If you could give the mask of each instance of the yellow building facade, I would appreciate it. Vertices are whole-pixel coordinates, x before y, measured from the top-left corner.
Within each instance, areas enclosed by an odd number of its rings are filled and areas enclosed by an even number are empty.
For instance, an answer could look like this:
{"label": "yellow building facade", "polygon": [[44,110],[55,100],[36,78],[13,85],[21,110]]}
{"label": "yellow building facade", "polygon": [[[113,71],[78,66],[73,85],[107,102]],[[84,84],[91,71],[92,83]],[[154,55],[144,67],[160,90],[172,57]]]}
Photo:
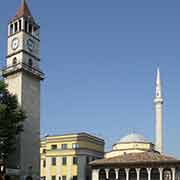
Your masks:
{"label": "yellow building facade", "polygon": [[98,159],[102,158],[104,154],[104,140],[86,133],[79,133],[75,134],[68,134],[57,136],[47,136],[41,140],[41,147],[40,151],[41,155],[41,177],[45,180],[83,180],[90,179],[90,170],[88,166],[89,162]]}

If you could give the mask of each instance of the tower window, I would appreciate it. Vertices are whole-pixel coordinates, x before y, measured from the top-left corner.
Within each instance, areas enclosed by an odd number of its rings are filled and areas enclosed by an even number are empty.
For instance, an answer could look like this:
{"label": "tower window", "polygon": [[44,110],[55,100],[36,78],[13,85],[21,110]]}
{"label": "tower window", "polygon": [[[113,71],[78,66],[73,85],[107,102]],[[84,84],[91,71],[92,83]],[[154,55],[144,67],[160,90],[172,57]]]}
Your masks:
{"label": "tower window", "polygon": [[28,64],[31,68],[33,65],[32,59],[29,59]]}
{"label": "tower window", "polygon": [[17,32],[18,28],[18,23],[16,21],[15,25],[14,29],[15,27],[15,34]]}
{"label": "tower window", "polygon": [[27,28],[28,24],[26,20],[25,22],[25,32],[27,32]]}
{"label": "tower window", "polygon": [[13,60],[13,65],[16,65],[17,64],[17,60],[16,56]]}
{"label": "tower window", "polygon": [[22,25],[22,21],[20,19],[19,21],[19,31],[21,31]]}
{"label": "tower window", "polygon": [[29,33],[33,34],[32,33],[33,28],[32,24],[29,24]]}
{"label": "tower window", "polygon": [[10,35],[14,34],[13,33],[13,24],[11,24],[10,27]]}

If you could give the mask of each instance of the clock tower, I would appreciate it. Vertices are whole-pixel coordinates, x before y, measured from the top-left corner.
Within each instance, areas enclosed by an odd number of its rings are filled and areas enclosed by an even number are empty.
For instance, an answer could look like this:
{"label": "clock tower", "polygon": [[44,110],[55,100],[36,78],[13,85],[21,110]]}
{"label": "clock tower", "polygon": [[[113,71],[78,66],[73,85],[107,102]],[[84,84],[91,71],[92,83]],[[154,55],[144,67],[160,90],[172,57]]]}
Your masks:
{"label": "clock tower", "polygon": [[21,5],[16,14],[11,20],[8,25],[8,36],[7,51],[6,66],[3,71],[3,75],[8,86],[9,92],[17,95],[18,101],[26,113],[27,114],[27,118],[24,123],[24,131],[18,138],[17,148],[16,152],[12,157],[9,163],[9,166],[14,169],[17,169],[18,173],[21,177],[31,176],[34,177],[39,176],[40,160],[40,94],[40,82],[44,79],[44,75],[40,68],[40,63],[39,46],[40,42],[39,31],[40,27],[35,21],[31,13],[25,0],[22,0]]}

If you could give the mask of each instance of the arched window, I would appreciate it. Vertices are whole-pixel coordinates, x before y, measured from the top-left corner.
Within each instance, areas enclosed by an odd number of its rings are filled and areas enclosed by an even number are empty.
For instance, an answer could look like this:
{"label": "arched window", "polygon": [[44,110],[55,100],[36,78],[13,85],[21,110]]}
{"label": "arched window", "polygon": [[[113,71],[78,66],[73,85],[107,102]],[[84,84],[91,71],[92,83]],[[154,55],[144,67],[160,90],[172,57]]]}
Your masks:
{"label": "arched window", "polygon": [[160,175],[159,170],[158,168],[153,168],[151,171],[151,179],[155,180],[159,180],[160,179]]}
{"label": "arched window", "polygon": [[27,175],[26,180],[32,180],[34,179],[30,176],[28,176]]}
{"label": "arched window", "polygon": [[163,180],[172,180],[172,174],[171,169],[164,169],[163,172]]}
{"label": "arched window", "polygon": [[148,180],[148,173],[146,168],[142,168],[140,171],[140,179],[143,180]]}
{"label": "arched window", "polygon": [[116,174],[114,169],[110,169],[109,172],[109,180],[116,180]]}
{"label": "arched window", "polygon": [[137,180],[137,174],[135,169],[130,169],[129,174],[129,180]]}
{"label": "arched window", "polygon": [[119,171],[118,176],[120,180],[126,180],[126,173],[124,169],[119,169]]}
{"label": "arched window", "polygon": [[104,169],[101,169],[99,172],[99,180],[106,180],[106,173]]}
{"label": "arched window", "polygon": [[17,64],[17,60],[16,56],[13,60],[13,65],[16,65]]}
{"label": "arched window", "polygon": [[29,59],[28,64],[31,68],[33,65],[32,59]]}

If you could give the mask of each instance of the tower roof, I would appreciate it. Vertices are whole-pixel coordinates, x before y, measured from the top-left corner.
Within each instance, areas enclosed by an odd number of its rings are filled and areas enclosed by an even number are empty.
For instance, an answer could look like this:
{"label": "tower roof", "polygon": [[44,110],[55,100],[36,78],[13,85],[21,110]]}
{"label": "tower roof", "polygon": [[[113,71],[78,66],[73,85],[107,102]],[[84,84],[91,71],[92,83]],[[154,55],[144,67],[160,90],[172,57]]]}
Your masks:
{"label": "tower roof", "polygon": [[14,15],[13,20],[21,17],[32,17],[31,11],[30,10],[27,4],[26,0],[22,0],[21,6],[20,7],[17,11],[15,17]]}

